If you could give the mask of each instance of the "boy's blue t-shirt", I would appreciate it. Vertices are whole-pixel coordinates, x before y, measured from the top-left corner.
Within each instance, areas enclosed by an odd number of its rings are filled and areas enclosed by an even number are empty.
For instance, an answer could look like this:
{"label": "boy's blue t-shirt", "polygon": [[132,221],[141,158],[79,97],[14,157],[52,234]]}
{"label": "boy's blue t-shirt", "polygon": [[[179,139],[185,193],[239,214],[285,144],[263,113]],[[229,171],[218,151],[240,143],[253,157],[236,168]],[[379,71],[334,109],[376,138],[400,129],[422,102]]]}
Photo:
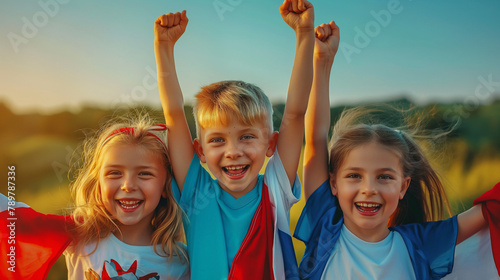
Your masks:
{"label": "boy's blue t-shirt", "polygon": [[240,247],[241,244],[246,235],[255,212],[260,202],[260,198],[262,194],[262,182],[263,176],[259,175],[257,186],[248,193],[237,199],[222,189],[220,189],[220,203],[222,218],[222,223],[224,230],[224,237],[226,244],[228,268],[229,270],[233,260]]}
{"label": "boy's blue t-shirt", "polygon": [[[186,214],[184,218],[184,224],[191,267],[191,279],[227,279],[233,259],[246,235],[253,217],[262,197],[264,175],[259,175],[257,185],[248,193],[237,199],[225,192],[203,167],[196,153],[191,162],[181,195],[174,179],[172,185],[173,193],[179,204]],[[277,214],[279,222],[274,226],[280,229],[280,224],[284,224],[282,216],[287,216],[283,219],[288,219],[287,228],[289,223],[289,209],[300,197],[301,186],[300,181],[296,179],[292,190],[283,169],[267,171],[270,166],[282,166],[277,153],[274,154],[275,159],[269,161],[266,173],[278,174],[275,180],[287,182],[287,187],[277,186],[268,186],[270,194],[272,203],[278,208]],[[283,241],[283,233],[279,236],[274,245],[283,250],[289,250],[285,247],[292,247],[291,239]],[[296,268],[295,255],[291,256],[284,256],[287,260],[282,261],[286,267],[289,259],[293,259]],[[275,245],[277,241],[281,245]]]}

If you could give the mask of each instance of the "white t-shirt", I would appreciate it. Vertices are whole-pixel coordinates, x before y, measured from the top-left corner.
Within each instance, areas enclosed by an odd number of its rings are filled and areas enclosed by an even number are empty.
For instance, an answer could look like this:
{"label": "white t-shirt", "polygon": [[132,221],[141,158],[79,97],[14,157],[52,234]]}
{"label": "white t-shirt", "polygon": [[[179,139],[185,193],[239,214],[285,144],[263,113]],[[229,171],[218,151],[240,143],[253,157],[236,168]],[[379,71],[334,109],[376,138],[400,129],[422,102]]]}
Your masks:
{"label": "white t-shirt", "polygon": [[455,253],[453,271],[441,279],[446,280],[474,279],[479,280],[485,279],[492,280],[496,280],[500,279],[499,273],[497,272],[492,252],[490,232],[488,228],[484,228],[456,246]]}
{"label": "white t-shirt", "polygon": [[[165,257],[161,257],[154,252],[153,246],[135,246],[124,243],[111,233],[110,235],[100,241],[98,247],[94,253],[90,254],[95,248],[94,243],[76,248],[71,246],[67,248],[64,253],[68,271],[68,279],[78,280],[79,279],[85,280],[90,279],[105,279],[104,275],[108,275],[110,280],[114,277],[123,276],[119,279],[137,279],[148,275],[148,279],[160,279],[170,280],[179,279],[186,280],[190,278],[189,266],[187,262],[182,263],[176,256],[169,260]],[[185,245],[179,242],[179,244],[185,249]],[[162,246],[157,245],[159,249]]]}
{"label": "white t-shirt", "polygon": [[357,237],[343,225],[341,231],[340,236],[328,261],[321,278],[322,280],[331,279],[378,279],[415,280],[415,276],[408,251],[403,239],[398,232],[392,231],[389,234],[384,240],[377,242],[367,242]]}

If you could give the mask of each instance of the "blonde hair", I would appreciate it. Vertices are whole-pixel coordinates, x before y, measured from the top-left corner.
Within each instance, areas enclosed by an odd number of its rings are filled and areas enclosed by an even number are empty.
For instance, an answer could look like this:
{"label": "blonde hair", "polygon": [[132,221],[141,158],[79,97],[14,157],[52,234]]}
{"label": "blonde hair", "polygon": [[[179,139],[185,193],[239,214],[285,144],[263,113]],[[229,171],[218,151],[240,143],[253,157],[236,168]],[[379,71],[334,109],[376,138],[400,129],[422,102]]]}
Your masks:
{"label": "blonde hair", "polygon": [[[177,241],[183,241],[182,211],[174,199],[171,186],[172,173],[166,145],[165,136],[156,131],[150,129],[155,126],[148,115],[142,115],[134,118],[123,118],[112,120],[97,132],[94,137],[89,137],[84,141],[80,165],[76,170],[76,178],[71,185],[71,193],[75,202],[75,208],[72,214],[76,225],[74,233],[83,245],[92,242],[96,242],[96,249],[101,239],[106,237],[114,231],[119,229],[113,218],[108,212],[104,206],[99,184],[99,174],[103,156],[108,148],[113,145],[126,143],[145,147],[161,158],[167,173],[167,178],[164,186],[167,194],[166,198],[161,197],[152,219],[153,235],[151,245],[161,244],[162,252],[158,252],[157,247],[153,246],[156,254],[169,257],[176,256],[182,261],[187,261],[187,255]],[[133,130],[114,134],[118,129],[132,126]]]}
{"label": "blonde hair", "polygon": [[[410,185],[403,199],[399,201],[398,207],[391,217],[388,226],[393,226],[411,223],[418,223],[435,220],[442,220],[444,209],[450,214],[451,212],[443,185],[436,171],[433,169],[420,146],[414,139],[418,134],[420,123],[411,124],[404,127],[393,128],[384,124],[376,123],[368,119],[361,121],[362,118],[375,113],[381,113],[381,110],[359,107],[343,111],[334,127],[329,149],[330,153],[330,161],[329,166],[330,178],[335,178],[337,172],[347,156],[354,148],[370,142],[375,142],[385,146],[399,156],[403,172],[405,177],[411,177]],[[403,131],[405,128],[408,132]]]}
{"label": "blonde hair", "polygon": [[252,84],[241,81],[222,81],[202,87],[201,91],[196,96],[196,102],[193,111],[196,124],[196,129],[197,135],[199,138],[201,129],[218,125],[227,125],[231,119],[235,118],[246,125],[252,125],[258,122],[266,121],[268,125],[271,133],[273,130],[273,125],[272,118],[273,112],[271,103],[267,97],[260,88]]}

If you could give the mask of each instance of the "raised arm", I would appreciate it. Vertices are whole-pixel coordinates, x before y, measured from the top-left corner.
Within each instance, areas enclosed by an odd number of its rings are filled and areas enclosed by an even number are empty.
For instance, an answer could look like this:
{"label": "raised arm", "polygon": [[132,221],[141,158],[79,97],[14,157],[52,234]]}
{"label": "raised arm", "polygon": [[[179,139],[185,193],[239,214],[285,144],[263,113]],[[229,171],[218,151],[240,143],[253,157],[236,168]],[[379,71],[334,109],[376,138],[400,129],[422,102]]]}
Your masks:
{"label": "raised arm", "polygon": [[155,22],[155,52],[157,67],[159,92],[166,123],[169,129],[167,138],[170,158],[174,175],[180,190],[182,190],[191,160],[194,154],[194,150],[191,136],[184,112],[184,103],[182,93],[177,76],[174,61],[174,45],[184,32],[188,22],[185,10],[181,13],[161,15]]}
{"label": "raised arm", "polygon": [[314,76],[305,119],[305,143],[303,163],[303,177],[304,195],[306,199],[324,182],[329,178],[328,169],[328,136],[330,125],[329,79],[335,55],[338,49],[339,43],[339,27],[332,21],[328,24],[323,24],[315,28],[315,46],[313,63],[314,67]]}
{"label": "raised arm", "polygon": [[279,9],[284,20],[288,25],[294,29],[296,36],[296,53],[289,85],[285,109],[280,128],[280,134],[278,140],[277,148],[286,172],[293,187],[293,185],[297,171],[303,139],[304,131],[304,116],[306,111],[313,75],[312,60],[314,44],[314,13],[313,6],[306,0],[285,0]]}

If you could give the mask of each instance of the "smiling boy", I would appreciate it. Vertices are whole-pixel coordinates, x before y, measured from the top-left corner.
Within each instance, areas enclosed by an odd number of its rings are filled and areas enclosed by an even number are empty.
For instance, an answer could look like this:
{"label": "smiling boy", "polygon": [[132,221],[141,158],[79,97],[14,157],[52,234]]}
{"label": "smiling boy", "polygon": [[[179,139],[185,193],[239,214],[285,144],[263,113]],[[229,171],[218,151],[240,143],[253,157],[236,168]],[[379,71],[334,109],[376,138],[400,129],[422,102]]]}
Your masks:
{"label": "smiling boy", "polygon": [[[157,60],[159,92],[169,133],[168,142],[174,175],[178,186],[173,189],[178,192],[178,201],[188,216],[185,224],[192,279],[282,279],[298,277],[297,268],[289,227],[289,209],[299,199],[301,186],[296,173],[302,145],[305,113],[312,81],[312,57],[314,45],[314,15],[312,6],[308,1],[286,0],[279,8],[284,21],[294,29],[297,40],[295,60],[279,136],[272,128],[272,107],[266,95],[256,86],[240,81],[223,81],[203,87],[197,98],[194,110],[197,132],[197,138],[192,143],[183,108],[183,99],[175,68],[173,51],[175,43],[185,30],[188,20],[185,12],[165,15],[158,18],[155,24],[155,52]],[[258,175],[267,157],[271,157],[266,167],[265,175]],[[201,166],[200,162],[205,163],[216,180]]]}

